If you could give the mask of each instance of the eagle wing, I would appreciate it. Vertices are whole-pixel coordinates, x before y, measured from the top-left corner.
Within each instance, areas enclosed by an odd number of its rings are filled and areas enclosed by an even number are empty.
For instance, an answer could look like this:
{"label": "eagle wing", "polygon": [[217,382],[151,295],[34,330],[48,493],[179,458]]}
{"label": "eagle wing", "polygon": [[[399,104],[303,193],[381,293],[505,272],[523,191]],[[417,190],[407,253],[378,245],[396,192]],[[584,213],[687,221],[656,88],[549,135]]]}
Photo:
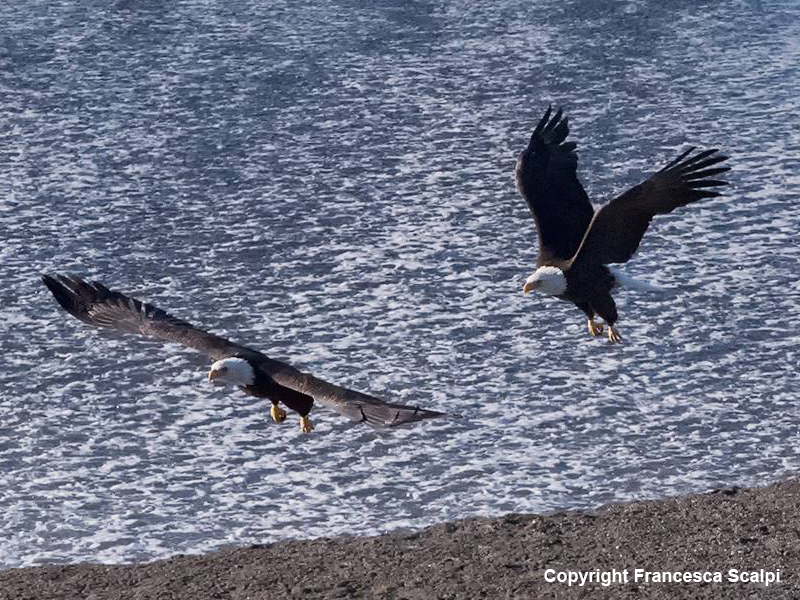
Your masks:
{"label": "eagle wing", "polygon": [[299,370],[283,362],[268,358],[260,364],[278,384],[313,397],[316,403],[328,407],[353,420],[366,423],[374,427],[389,427],[441,416],[446,413],[411,406],[393,403],[371,395],[334,384]]}
{"label": "eagle wing", "polygon": [[528,145],[518,158],[515,171],[517,188],[525,199],[536,221],[539,241],[539,253],[538,262],[539,266],[557,261],[567,261],[573,257],[594,215],[594,210],[583,187],[577,177],[577,158],[575,142],[565,142],[569,132],[567,117],[562,118],[561,108],[551,118],[552,106],[548,108],[532,134]]}
{"label": "eagle wing", "polygon": [[690,148],[642,183],[630,189],[608,203],[596,213],[572,262],[586,260],[602,264],[627,262],[634,254],[653,217],[658,214],[667,214],[679,207],[707,198],[720,196],[720,192],[709,188],[727,185],[725,181],[713,179],[718,175],[729,170],[729,167],[714,167],[728,157],[719,154],[717,149],[706,150],[687,158],[695,149]]}
{"label": "eagle wing", "polygon": [[93,326],[137,334],[160,340],[179,343],[195,349],[217,360],[233,356],[241,356],[259,364],[281,389],[277,400],[286,401],[288,405],[308,405],[310,400],[333,409],[347,417],[376,427],[397,425],[439,416],[444,413],[387,402],[366,394],[338,386],[300,371],[288,364],[269,358],[264,354],[205,331],[177,318],[154,306],[107,288],[98,282],[88,282],[74,275],[43,275],[42,280],[62,307],[76,318]]}
{"label": "eagle wing", "polygon": [[107,288],[97,281],[88,282],[74,275],[42,275],[42,281],[58,302],[66,311],[78,319],[95,327],[112,329],[170,342],[179,343],[197,350],[216,360],[232,356],[241,351],[254,352],[249,349],[198,328],[187,322],[177,318],[156,307]]}

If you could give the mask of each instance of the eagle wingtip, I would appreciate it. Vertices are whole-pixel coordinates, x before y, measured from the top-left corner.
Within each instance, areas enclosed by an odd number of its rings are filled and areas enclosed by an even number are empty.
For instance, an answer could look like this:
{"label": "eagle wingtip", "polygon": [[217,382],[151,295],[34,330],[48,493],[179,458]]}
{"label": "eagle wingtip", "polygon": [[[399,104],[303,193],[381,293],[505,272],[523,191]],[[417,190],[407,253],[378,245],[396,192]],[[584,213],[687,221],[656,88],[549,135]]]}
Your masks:
{"label": "eagle wingtip", "polygon": [[58,273],[41,273],[41,279],[42,283],[55,295],[58,293],[62,293],[65,291],[71,291],[64,281],[64,276]]}

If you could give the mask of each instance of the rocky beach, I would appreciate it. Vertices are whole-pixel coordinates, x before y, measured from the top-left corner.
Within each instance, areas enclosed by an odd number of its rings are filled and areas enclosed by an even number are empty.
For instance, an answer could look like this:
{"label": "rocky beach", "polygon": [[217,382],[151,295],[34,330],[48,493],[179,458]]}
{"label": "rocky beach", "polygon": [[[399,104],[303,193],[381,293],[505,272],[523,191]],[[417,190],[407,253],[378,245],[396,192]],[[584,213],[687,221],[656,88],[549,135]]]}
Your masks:
{"label": "rocky beach", "polygon": [[198,556],[178,556],[149,563],[121,565],[76,564],[13,569],[0,572],[0,600],[233,600],[326,599],[330,598],[416,600],[430,599],[639,598],[800,598],[800,530],[800,481],[791,479],[760,488],[727,488],[665,499],[606,505],[596,510],[558,512],[542,515],[511,514],[498,518],[470,518],[432,526],[419,531],[400,531],[372,537],[344,537],[289,541],[229,549]]}

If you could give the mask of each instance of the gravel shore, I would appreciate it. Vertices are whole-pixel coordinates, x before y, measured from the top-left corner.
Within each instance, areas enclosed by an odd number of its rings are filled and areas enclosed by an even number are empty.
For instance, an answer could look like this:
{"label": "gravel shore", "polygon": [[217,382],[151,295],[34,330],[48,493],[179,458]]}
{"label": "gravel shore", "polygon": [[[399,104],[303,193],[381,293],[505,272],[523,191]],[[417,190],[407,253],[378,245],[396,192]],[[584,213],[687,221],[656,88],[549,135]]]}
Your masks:
{"label": "gravel shore", "polygon": [[[759,489],[729,489],[665,499],[608,505],[593,511],[574,511],[540,515],[509,515],[499,518],[471,518],[433,526],[417,532],[400,532],[365,538],[351,537],[281,542],[267,545],[224,550],[200,556],[179,556],[150,563],[112,566],[84,564],[13,569],[0,572],[0,600],[110,599],[153,600],[257,599],[262,600],[334,598],[427,599],[654,598],[800,598],[800,481],[787,480]],[[648,572],[698,572],[700,577],[722,579],[716,582],[655,582],[636,577],[636,569]],[[566,571],[593,573],[592,580],[580,585],[545,581]],[[758,578],[760,582],[731,582],[731,568]],[[615,568],[617,581],[607,586],[595,580]],[[780,580],[766,584],[764,579],[778,575]]]}

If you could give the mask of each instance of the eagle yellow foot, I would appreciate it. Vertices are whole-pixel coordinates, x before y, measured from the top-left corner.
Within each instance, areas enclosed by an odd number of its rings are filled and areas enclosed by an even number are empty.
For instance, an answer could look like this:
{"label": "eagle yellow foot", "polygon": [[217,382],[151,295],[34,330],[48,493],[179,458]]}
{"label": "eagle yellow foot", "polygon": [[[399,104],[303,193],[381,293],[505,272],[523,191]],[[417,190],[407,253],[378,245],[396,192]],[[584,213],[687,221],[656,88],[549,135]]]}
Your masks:
{"label": "eagle yellow foot", "polygon": [[300,423],[300,428],[303,433],[309,433],[313,430],[313,426],[308,416],[301,416]]}
{"label": "eagle yellow foot", "polygon": [[287,413],[277,405],[273,404],[270,410],[271,417],[275,423],[280,423],[284,421],[287,417]]}
{"label": "eagle yellow foot", "polygon": [[597,323],[591,319],[588,319],[587,324],[588,329],[590,334],[594,337],[602,335],[603,331],[603,323]]}
{"label": "eagle yellow foot", "polygon": [[609,326],[608,338],[611,343],[619,343],[622,341],[622,337],[614,326]]}

